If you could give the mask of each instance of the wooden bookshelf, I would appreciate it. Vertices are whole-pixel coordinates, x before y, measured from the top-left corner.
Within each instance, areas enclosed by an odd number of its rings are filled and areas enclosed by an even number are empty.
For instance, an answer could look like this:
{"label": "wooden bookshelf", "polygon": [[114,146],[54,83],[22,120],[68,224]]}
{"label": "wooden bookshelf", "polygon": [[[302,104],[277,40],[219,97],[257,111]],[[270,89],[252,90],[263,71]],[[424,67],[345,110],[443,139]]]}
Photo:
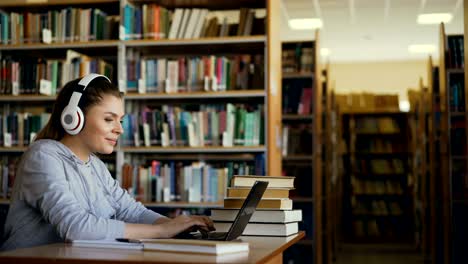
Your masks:
{"label": "wooden bookshelf", "polygon": [[[347,153],[343,156],[345,164],[345,172],[343,182],[343,212],[342,221],[345,241],[350,242],[367,243],[396,241],[405,242],[411,242],[413,238],[409,234],[413,234],[414,218],[412,191],[413,186],[409,178],[412,173],[411,168],[408,162],[411,158],[413,151],[410,146],[410,138],[409,123],[412,117],[408,114],[399,112],[379,113],[371,113],[354,113],[344,114],[342,118],[343,136],[348,148]],[[402,216],[390,221],[395,215]],[[369,133],[372,137],[360,135]],[[395,135],[389,138],[388,134]],[[390,222],[394,223],[388,226]]]}
{"label": "wooden bookshelf", "polygon": [[[322,145],[321,123],[322,107],[320,101],[322,94],[322,78],[314,78],[321,75],[321,69],[318,52],[319,48],[319,34],[317,30],[314,41],[286,41],[282,43],[282,80],[283,84],[282,105],[283,148],[282,153],[282,159],[283,175],[296,176],[296,190],[292,197],[295,208],[303,210],[303,221],[310,221],[315,224],[308,226],[304,225],[307,237],[305,241],[314,242],[296,246],[300,252],[313,252],[314,262],[323,263],[323,258],[327,259],[323,250],[326,247],[322,230],[322,222],[324,203],[322,199],[321,189],[322,165],[320,156]],[[298,105],[302,103],[302,108]]]}
{"label": "wooden bookshelf", "polygon": [[322,162],[323,166],[322,177],[322,198],[324,202],[322,210],[323,218],[323,249],[324,255],[323,259],[324,263],[333,263],[335,253],[336,233],[336,213],[334,207],[336,200],[336,190],[338,162],[338,150],[336,128],[336,107],[334,99],[334,88],[331,79],[331,71],[329,61],[324,66],[321,77],[322,91],[322,110],[323,114],[322,125]]}
{"label": "wooden bookshelf", "polygon": [[464,222],[468,221],[468,216],[466,212],[468,208],[466,204],[453,202],[468,200],[466,183],[468,182],[468,168],[467,164],[468,158],[467,148],[468,132],[467,92],[465,87],[466,71],[464,64],[464,54],[460,52],[465,48],[464,35],[446,35],[443,23],[440,27],[439,81],[441,120],[441,128],[439,140],[440,152],[440,175],[445,175],[442,180],[438,191],[441,198],[436,214],[438,224],[443,224],[437,228],[436,234],[443,233],[435,238],[437,242],[436,249],[435,263],[462,263],[465,257],[464,249],[461,245],[468,242],[466,235],[467,228]]}
{"label": "wooden bookshelf", "polygon": [[[158,4],[172,10],[176,8],[206,8],[213,11],[238,10],[243,7],[266,10],[265,34],[245,36],[207,37],[192,39],[125,40],[121,35],[111,40],[55,42],[49,44],[41,43],[0,44],[2,56],[27,54],[39,58],[65,59],[65,51],[70,49],[95,58],[99,58],[109,61],[114,68],[114,77],[112,81],[117,84],[122,91],[127,91],[127,56],[129,49],[141,52],[142,56],[165,57],[169,58],[185,56],[240,55],[257,53],[264,56],[261,69],[264,76],[264,84],[256,87],[250,86],[245,90],[240,89],[212,92],[154,93],[125,93],[125,104],[155,105],[189,103],[195,106],[205,99],[211,102],[254,104],[258,103],[262,105],[261,110],[265,120],[262,124],[264,143],[253,146],[241,146],[235,145],[231,147],[216,146],[192,147],[180,146],[162,147],[158,146],[140,147],[121,146],[109,157],[115,164],[117,179],[122,176],[122,165],[126,162],[143,162],[154,157],[166,161],[211,161],[215,163],[224,163],[230,161],[251,162],[258,156],[264,156],[265,175],[281,175],[281,146],[277,144],[281,135],[277,133],[281,128],[281,44],[277,28],[279,28],[280,7],[278,2],[273,0],[258,1],[254,0],[226,1],[183,1],[157,1]],[[123,20],[124,13],[121,7],[126,3],[131,3],[137,6],[153,3],[155,1],[123,0],[26,0],[14,1],[6,0],[0,2],[0,7],[7,12],[22,10],[32,13],[71,7],[99,8]],[[3,111],[12,112],[16,106],[21,110],[27,104],[49,107],[56,96],[22,94],[18,96],[8,95],[0,95]],[[151,206],[173,208],[210,208],[219,207],[219,204],[173,202],[175,203],[147,203]],[[20,154],[25,151],[27,147],[0,147],[1,155]],[[120,26],[124,26],[121,21]]]}
{"label": "wooden bookshelf", "polygon": [[432,58],[429,56],[427,64],[427,85],[424,84],[421,77],[419,84],[419,89],[415,95],[415,100],[412,104],[412,109],[413,120],[411,128],[413,153],[412,167],[414,178],[414,185],[415,215],[416,219],[415,226],[416,247],[420,248],[423,257],[425,261],[434,263],[434,258],[436,250],[434,237],[436,228],[435,211],[437,200],[437,196],[435,192],[435,178],[437,174],[435,164],[440,157],[435,151],[435,116],[434,109],[439,108],[435,106],[436,100],[439,96],[437,86],[435,90],[434,83],[438,77],[438,69],[432,63]]}

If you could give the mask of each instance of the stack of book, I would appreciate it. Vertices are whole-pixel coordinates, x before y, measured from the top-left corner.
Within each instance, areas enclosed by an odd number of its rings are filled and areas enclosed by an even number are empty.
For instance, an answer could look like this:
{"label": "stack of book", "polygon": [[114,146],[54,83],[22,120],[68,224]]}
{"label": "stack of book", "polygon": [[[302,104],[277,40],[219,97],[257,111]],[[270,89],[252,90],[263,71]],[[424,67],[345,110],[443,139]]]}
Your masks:
{"label": "stack of book", "polygon": [[211,217],[217,231],[224,232],[228,231],[237,214],[255,181],[268,181],[269,185],[242,235],[263,236],[288,236],[298,233],[298,222],[302,220],[302,210],[293,210],[292,200],[288,198],[290,190],[294,188],[294,177],[250,176],[234,176],[231,181],[231,186],[227,190],[226,197],[224,200],[224,208],[211,210]]}

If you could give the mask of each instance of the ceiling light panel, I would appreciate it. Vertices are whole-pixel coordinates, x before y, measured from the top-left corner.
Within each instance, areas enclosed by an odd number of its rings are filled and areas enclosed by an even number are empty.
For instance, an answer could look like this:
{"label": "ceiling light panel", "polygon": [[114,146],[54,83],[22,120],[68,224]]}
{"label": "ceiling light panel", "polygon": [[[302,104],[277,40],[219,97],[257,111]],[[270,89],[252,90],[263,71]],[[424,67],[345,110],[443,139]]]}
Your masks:
{"label": "ceiling light panel", "polygon": [[429,13],[427,14],[422,14],[418,15],[417,22],[419,24],[423,24],[421,25],[428,24],[438,24],[443,23],[447,24],[451,22],[453,17],[453,15],[449,13]]}

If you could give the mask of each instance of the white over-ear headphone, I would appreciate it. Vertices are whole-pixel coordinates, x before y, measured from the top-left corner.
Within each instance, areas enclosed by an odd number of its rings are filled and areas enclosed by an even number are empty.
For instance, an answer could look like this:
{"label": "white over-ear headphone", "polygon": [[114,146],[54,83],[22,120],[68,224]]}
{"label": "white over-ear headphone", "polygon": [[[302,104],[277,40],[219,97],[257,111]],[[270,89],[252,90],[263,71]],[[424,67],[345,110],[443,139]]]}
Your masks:
{"label": "white over-ear headphone", "polygon": [[84,115],[82,111],[78,105],[81,97],[90,82],[99,77],[103,77],[110,82],[109,78],[103,75],[92,73],[85,76],[79,81],[78,85],[83,86],[82,91],[74,91],[67,106],[63,109],[61,116],[61,124],[64,129],[67,133],[71,135],[75,135],[79,133],[82,129],[84,124],[85,119]]}

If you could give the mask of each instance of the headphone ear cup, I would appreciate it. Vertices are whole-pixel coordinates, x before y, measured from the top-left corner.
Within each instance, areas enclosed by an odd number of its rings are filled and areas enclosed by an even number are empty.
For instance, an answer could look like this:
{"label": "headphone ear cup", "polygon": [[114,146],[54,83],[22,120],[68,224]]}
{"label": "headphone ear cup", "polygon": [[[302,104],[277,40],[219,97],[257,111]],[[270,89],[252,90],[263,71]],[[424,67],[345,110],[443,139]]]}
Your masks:
{"label": "headphone ear cup", "polygon": [[61,124],[64,129],[67,133],[71,135],[75,135],[79,133],[82,129],[84,124],[84,115],[81,109],[78,107],[67,105],[62,112],[61,117]]}

